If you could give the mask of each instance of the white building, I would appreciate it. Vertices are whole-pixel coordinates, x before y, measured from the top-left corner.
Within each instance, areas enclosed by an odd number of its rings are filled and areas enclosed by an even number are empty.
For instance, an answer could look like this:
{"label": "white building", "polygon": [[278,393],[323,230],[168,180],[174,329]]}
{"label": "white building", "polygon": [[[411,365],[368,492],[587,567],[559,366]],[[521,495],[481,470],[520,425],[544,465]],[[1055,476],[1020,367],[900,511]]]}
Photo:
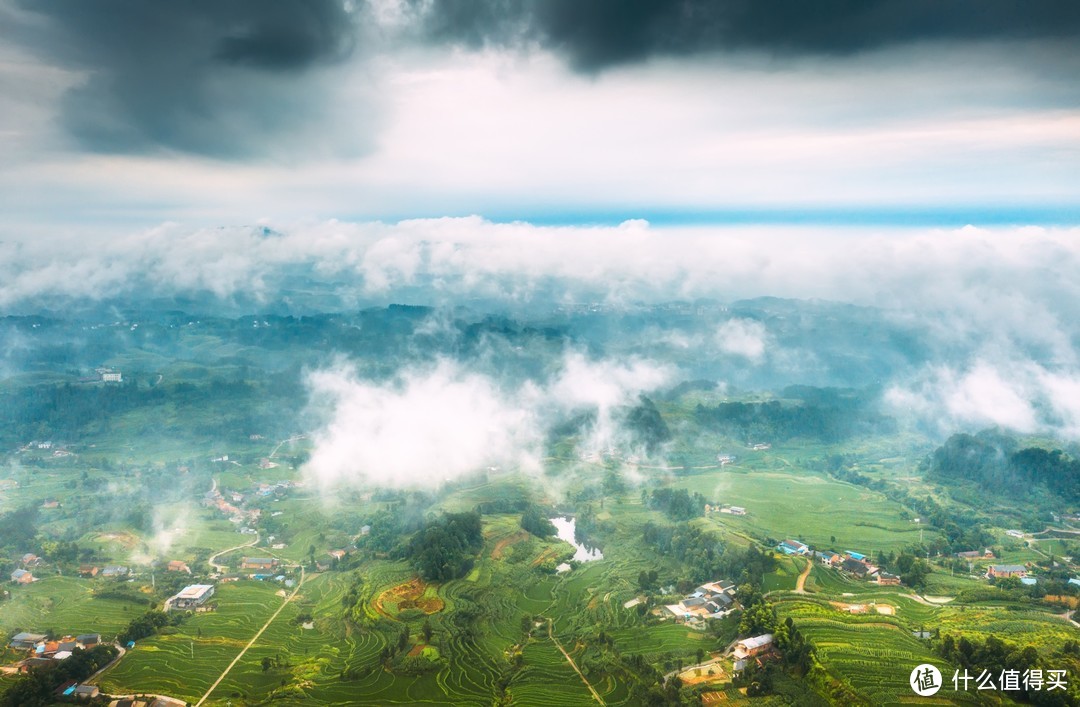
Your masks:
{"label": "white building", "polygon": [[100,376],[100,380],[107,383],[110,382],[117,383],[122,382],[122,375],[120,371],[105,367],[101,367],[94,370]]}
{"label": "white building", "polygon": [[736,660],[741,660],[761,653],[769,649],[773,641],[773,634],[765,634],[754,637],[745,639],[738,642],[734,648],[733,655]]}
{"label": "white building", "polygon": [[197,584],[187,586],[176,595],[168,600],[167,605],[167,610],[190,610],[202,605],[214,594],[215,588],[213,585],[203,585]]}

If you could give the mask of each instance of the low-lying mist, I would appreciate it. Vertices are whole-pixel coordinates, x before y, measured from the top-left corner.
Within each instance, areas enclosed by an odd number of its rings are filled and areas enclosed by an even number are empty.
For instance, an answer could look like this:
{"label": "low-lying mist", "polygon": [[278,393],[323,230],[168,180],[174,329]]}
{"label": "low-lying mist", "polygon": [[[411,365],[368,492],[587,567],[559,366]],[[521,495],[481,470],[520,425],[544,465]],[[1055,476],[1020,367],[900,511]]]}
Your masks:
{"label": "low-lying mist", "polygon": [[374,381],[362,378],[348,361],[308,374],[312,412],[324,421],[313,436],[314,448],[303,472],[321,487],[378,485],[402,488],[431,488],[487,468],[517,469],[531,475],[541,471],[549,429],[582,412],[590,413],[580,430],[579,449],[595,451],[630,442],[631,436],[619,426],[618,408],[632,404],[640,393],[652,391],[672,381],[673,371],[667,366],[643,360],[594,360],[578,352],[567,352],[545,378],[514,380],[471,367],[467,362],[441,357],[429,363],[400,370],[390,381]]}

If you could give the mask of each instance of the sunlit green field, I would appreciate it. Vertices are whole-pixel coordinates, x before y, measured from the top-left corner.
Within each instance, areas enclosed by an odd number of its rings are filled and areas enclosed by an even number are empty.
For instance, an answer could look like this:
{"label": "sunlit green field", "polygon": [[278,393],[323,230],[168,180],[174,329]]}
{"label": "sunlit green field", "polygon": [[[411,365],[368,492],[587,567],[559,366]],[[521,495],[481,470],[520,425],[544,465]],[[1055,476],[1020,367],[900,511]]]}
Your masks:
{"label": "sunlit green field", "polygon": [[709,518],[718,525],[763,537],[801,539],[815,548],[834,548],[838,551],[852,550],[867,553],[882,550],[897,550],[919,541],[920,533],[918,526],[903,516],[901,506],[872,491],[830,479],[813,472],[794,469],[787,471],[749,471],[733,468],[703,472],[676,481],[673,486],[700,493],[711,502],[741,506],[747,509],[747,515],[712,514]]}
{"label": "sunlit green field", "polygon": [[104,675],[100,683],[103,690],[124,694],[132,691],[166,694],[190,700],[201,695],[283,601],[276,593],[281,589],[278,584],[257,582],[237,582],[218,586],[215,597],[219,607],[217,611],[192,615],[174,632],[139,641],[123,660]]}
{"label": "sunlit green field", "polygon": [[0,631],[6,633],[18,631],[44,632],[51,631],[57,635],[87,633],[100,633],[106,640],[110,639],[135,617],[145,611],[146,606],[126,603],[120,600],[95,598],[92,593],[95,586],[101,586],[101,582],[62,576],[50,576],[29,585],[10,585],[11,599],[0,605]]}

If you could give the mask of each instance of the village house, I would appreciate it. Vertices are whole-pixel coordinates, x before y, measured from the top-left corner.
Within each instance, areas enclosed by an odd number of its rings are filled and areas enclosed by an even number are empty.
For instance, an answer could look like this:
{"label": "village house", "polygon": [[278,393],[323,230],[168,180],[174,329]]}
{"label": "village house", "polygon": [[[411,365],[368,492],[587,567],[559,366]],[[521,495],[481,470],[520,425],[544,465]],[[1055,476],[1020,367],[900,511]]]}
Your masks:
{"label": "village house", "polygon": [[798,541],[794,540],[786,539],[777,546],[777,549],[788,555],[806,555],[809,551],[808,546]]}
{"label": "village house", "polygon": [[127,575],[129,571],[127,567],[123,566],[106,566],[101,573],[103,577],[119,577]]}
{"label": "village house", "polygon": [[58,500],[51,499],[43,502],[41,507],[44,509],[54,509],[59,508],[60,504]]}
{"label": "village house", "polygon": [[771,648],[773,641],[773,634],[766,634],[741,640],[737,642],[733,651],[733,655],[737,661],[766,652]]}
{"label": "village house", "polygon": [[110,368],[102,367],[95,369],[95,371],[99,375],[102,382],[109,383],[118,383],[122,382],[122,376],[121,372]]}
{"label": "village house", "polygon": [[94,685],[76,685],[71,696],[79,700],[91,700],[95,698],[99,695],[99,688]]}
{"label": "village house", "polygon": [[19,666],[19,672],[26,674],[40,668],[44,668],[53,665],[53,662],[51,658],[38,657],[31,657],[23,661]]}
{"label": "village house", "polygon": [[215,589],[213,585],[196,584],[187,586],[166,602],[166,611],[173,610],[193,610],[202,605],[213,596]]}
{"label": "village house", "polygon": [[46,639],[46,635],[26,632],[20,632],[13,636],[9,644],[12,649],[19,650],[31,650]]}
{"label": "village house", "polygon": [[32,553],[25,553],[21,558],[21,564],[25,567],[31,567],[39,565],[41,562],[41,558]]}
{"label": "village house", "polygon": [[80,565],[79,570],[79,574],[84,577],[96,577],[99,573],[100,569],[98,567],[91,565]]}
{"label": "village house", "polygon": [[170,560],[167,566],[167,571],[174,572],[185,572],[190,574],[191,570],[185,562],[181,560]]}
{"label": "village house", "polygon": [[100,634],[82,634],[75,637],[75,641],[81,648],[86,649],[92,648],[100,643]]}
{"label": "village house", "polygon": [[347,554],[345,550],[341,549],[334,549],[336,550],[331,550],[328,554],[333,558],[337,560],[343,559]]}
{"label": "village house", "polygon": [[839,566],[839,569],[858,578],[862,578],[866,576],[869,568],[862,562],[853,558],[850,557],[843,559]]}
{"label": "village house", "polygon": [[275,558],[263,557],[242,557],[241,569],[257,569],[262,570],[271,569],[277,566],[278,562]]}
{"label": "village house", "polygon": [[987,578],[1025,577],[1027,573],[1026,568],[1022,565],[990,565],[987,570]]}
{"label": "village house", "polygon": [[830,551],[815,551],[813,554],[823,565],[831,567],[840,562],[843,558],[839,555]]}
{"label": "village house", "polygon": [[11,581],[20,584],[28,584],[36,580],[34,577],[28,570],[22,569],[17,569],[11,573]]}
{"label": "village house", "polygon": [[899,576],[891,574],[887,572],[880,572],[877,577],[877,584],[884,586],[896,586],[902,584]]}

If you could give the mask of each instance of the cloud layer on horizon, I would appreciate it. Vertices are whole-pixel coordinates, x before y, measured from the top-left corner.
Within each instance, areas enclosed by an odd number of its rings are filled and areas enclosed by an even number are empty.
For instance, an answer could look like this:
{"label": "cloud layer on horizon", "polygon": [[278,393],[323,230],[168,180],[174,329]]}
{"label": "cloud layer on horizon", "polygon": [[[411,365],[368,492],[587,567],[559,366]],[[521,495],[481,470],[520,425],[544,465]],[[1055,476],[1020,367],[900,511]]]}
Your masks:
{"label": "cloud layer on horizon", "polygon": [[[479,296],[507,303],[597,301],[619,304],[701,298],[728,300],[765,296],[831,300],[878,307],[899,321],[915,320],[946,353],[970,349],[971,342],[1003,354],[1020,349],[1041,361],[1061,365],[1076,365],[1080,315],[1080,241],[1076,229],[889,230],[788,228],[657,228],[636,220],[616,227],[543,227],[522,223],[496,224],[478,218],[409,220],[397,224],[328,222],[293,226],[278,232],[261,228],[191,229],[170,225],[101,242],[79,238],[0,243],[0,304],[12,310],[132,295],[170,296],[208,293],[224,301],[241,295],[253,307],[281,300],[284,275],[299,273],[342,303],[399,301],[403,290],[413,302],[441,305]],[[761,360],[765,332],[746,322],[736,331],[721,332],[717,342],[750,361]]]}

